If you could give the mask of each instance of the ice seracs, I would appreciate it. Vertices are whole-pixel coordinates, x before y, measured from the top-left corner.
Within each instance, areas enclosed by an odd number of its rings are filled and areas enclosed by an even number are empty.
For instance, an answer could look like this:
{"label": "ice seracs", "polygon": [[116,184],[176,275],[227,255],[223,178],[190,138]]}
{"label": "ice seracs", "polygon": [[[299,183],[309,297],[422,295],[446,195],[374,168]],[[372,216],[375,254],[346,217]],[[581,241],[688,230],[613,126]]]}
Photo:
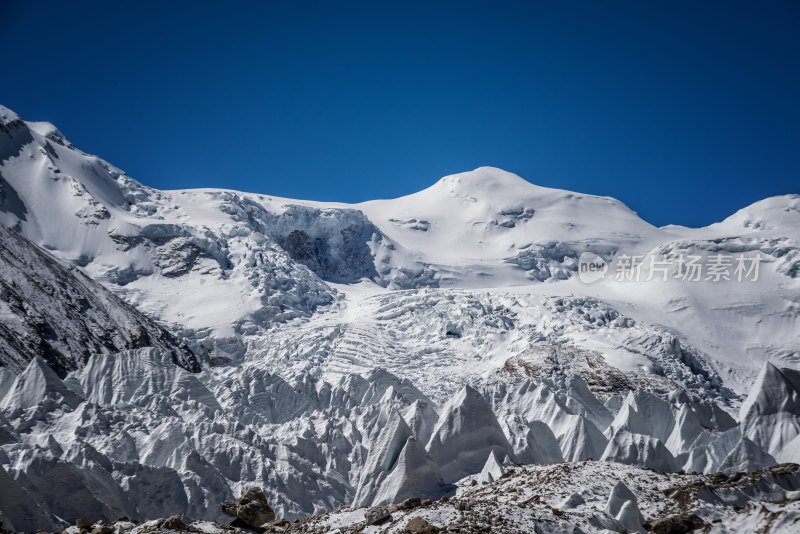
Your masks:
{"label": "ice seracs", "polygon": [[397,412],[393,412],[383,428],[377,430],[375,439],[370,446],[366,461],[363,466],[354,500],[356,507],[372,503],[380,485],[388,474],[394,468],[403,449],[406,445],[409,438],[413,437],[413,433],[405,421]]}
{"label": "ice seracs", "polygon": [[35,407],[46,400],[56,405],[65,405],[74,410],[83,400],[76,392],[66,387],[62,381],[41,357],[34,357],[22,373],[18,375],[0,403],[0,410],[8,415],[17,415],[20,411]]}
{"label": "ice seracs", "polygon": [[172,360],[162,352],[152,348],[122,352],[115,354],[98,354],[92,357],[84,368],[72,374],[69,382],[78,384],[89,402],[104,405],[124,405],[150,396],[161,395],[184,401],[195,401],[203,404],[213,411],[222,409],[217,400],[196,375],[176,366]]}
{"label": "ice seracs", "polygon": [[623,430],[618,430],[611,438],[601,456],[601,460],[628,464],[666,472],[678,471],[679,467],[673,456],[660,440],[651,436],[636,434]]}
{"label": "ice seracs", "polygon": [[591,392],[582,378],[577,375],[571,375],[567,378],[566,385],[566,407],[570,409],[574,413],[585,417],[594,424],[598,429],[603,430],[609,426],[614,418],[612,414]]}
{"label": "ice seracs", "polygon": [[393,468],[382,482],[372,502],[379,505],[383,504],[400,503],[407,499],[423,497],[435,499],[451,489],[445,484],[438,466],[431,458],[420,441],[412,436],[407,439],[405,444],[401,451]]}
{"label": "ice seracs", "polygon": [[621,429],[629,432],[649,435],[657,438],[663,442],[668,440],[673,430],[675,423],[671,407],[668,402],[642,390],[638,390],[629,392],[616,416],[606,431],[606,436],[610,437]]}
{"label": "ice seracs", "polygon": [[9,530],[26,531],[47,528],[53,523],[48,517],[48,512],[21,486],[19,482],[10,476],[4,468],[0,467],[0,502],[2,502],[2,510],[0,510],[0,517],[3,521],[3,528]]}
{"label": "ice seracs", "polygon": [[489,453],[492,452],[502,457],[513,456],[513,451],[496,418],[489,405],[480,393],[470,386],[464,386],[461,390],[445,407],[427,445],[427,449],[434,461],[439,465],[445,482],[451,483],[467,475],[480,471]]}
{"label": "ice seracs", "polygon": [[557,435],[563,456],[565,461],[575,461],[599,459],[602,455],[607,445],[608,441],[592,422],[580,415],[567,415],[559,425]]}
{"label": "ice seracs", "polygon": [[800,372],[787,368],[781,369],[770,363],[766,363],[762,368],[747,399],[743,402],[739,413],[743,434],[766,452],[773,455],[779,454],[787,444],[800,434]]}
{"label": "ice seracs", "polygon": [[608,515],[614,518],[626,529],[633,532],[644,532],[641,515],[637,505],[637,498],[625,484],[620,481],[615,484],[608,498],[605,511]]}
{"label": "ice seracs", "polygon": [[413,433],[421,443],[426,444],[429,440],[439,416],[435,410],[431,402],[425,400],[417,399],[404,412],[403,417],[408,423]]}
{"label": "ice seracs", "polygon": [[698,440],[704,433],[704,429],[701,425],[698,417],[695,412],[688,403],[682,403],[678,409],[678,411],[675,415],[675,423],[671,433],[664,444],[669,451],[676,457],[688,452],[696,444]]}
{"label": "ice seracs", "polygon": [[[292,383],[278,381],[267,373],[238,371],[234,376],[252,380],[235,386],[224,374],[191,374],[151,348],[114,355],[94,355],[87,366],[62,380],[40,360],[35,360],[15,380],[2,402],[15,445],[0,457],[11,478],[29,477],[54,526],[66,511],[58,505],[59,494],[46,489],[53,479],[40,473],[65,472],[72,487],[89,488],[88,477],[109,477],[113,473],[126,473],[125,482],[102,486],[117,501],[106,510],[97,508],[103,497],[90,491],[82,505],[106,516],[131,512],[130,503],[140,501],[138,509],[165,516],[167,507],[206,518],[207,503],[228,499],[245,485],[261,484],[280,515],[317,513],[347,503],[355,505],[392,504],[411,497],[435,498],[453,492],[448,483],[469,474],[490,484],[505,478],[518,462],[560,462],[564,456],[582,460],[595,454],[611,464],[617,462],[670,473],[680,470],[735,472],[775,464],[775,460],[742,434],[739,426],[720,433],[702,431],[685,454],[685,467],[678,463],[655,435],[664,432],[659,422],[639,427],[645,434],[633,434],[620,426],[603,450],[597,450],[605,437],[588,418],[570,412],[558,398],[568,392],[543,384],[515,384],[510,398],[498,384],[486,390],[493,402],[466,385],[440,412],[427,449],[401,415],[410,414],[434,421],[433,403],[409,385],[383,371],[363,377],[349,376],[335,386],[300,377]],[[610,517],[632,531],[641,519],[628,495],[618,507],[610,504]],[[149,483],[172,488],[187,498],[154,503],[137,492]],[[572,410],[585,413],[600,401],[584,391],[573,404]],[[685,413],[691,399],[673,395],[673,412]],[[551,424],[535,419],[526,421],[519,413],[546,415]],[[36,412],[36,429],[17,414]],[[253,402],[252,417],[235,407]],[[24,521],[24,516],[4,510],[12,520]],[[643,395],[633,395],[641,410]],[[573,508],[580,511],[583,505],[574,499]],[[559,430],[560,442],[549,424]],[[513,405],[507,400],[528,401]],[[500,425],[495,410],[503,417]]]}
{"label": "ice seracs", "polygon": [[[520,463],[532,463],[543,464],[560,463],[564,461],[559,443],[549,426],[543,422],[534,420],[527,424],[528,428],[527,432],[521,432],[524,439],[520,446],[515,446],[515,456]],[[521,435],[513,431],[511,435],[515,438]]]}
{"label": "ice seracs", "polygon": [[505,471],[501,463],[497,458],[495,452],[492,450],[489,455],[483,468],[478,476],[478,480],[482,482],[493,482],[501,477]]}

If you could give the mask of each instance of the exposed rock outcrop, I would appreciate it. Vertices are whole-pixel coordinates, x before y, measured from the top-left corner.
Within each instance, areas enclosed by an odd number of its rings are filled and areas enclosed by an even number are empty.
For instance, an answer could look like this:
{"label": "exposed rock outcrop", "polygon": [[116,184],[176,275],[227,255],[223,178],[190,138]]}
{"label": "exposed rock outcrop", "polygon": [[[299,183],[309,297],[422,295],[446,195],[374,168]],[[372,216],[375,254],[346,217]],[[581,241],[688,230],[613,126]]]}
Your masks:
{"label": "exposed rock outcrop", "polygon": [[257,487],[254,487],[247,490],[241,497],[220,503],[219,507],[222,512],[237,519],[250,528],[257,528],[274,519],[276,515],[269,505],[262,489]]}

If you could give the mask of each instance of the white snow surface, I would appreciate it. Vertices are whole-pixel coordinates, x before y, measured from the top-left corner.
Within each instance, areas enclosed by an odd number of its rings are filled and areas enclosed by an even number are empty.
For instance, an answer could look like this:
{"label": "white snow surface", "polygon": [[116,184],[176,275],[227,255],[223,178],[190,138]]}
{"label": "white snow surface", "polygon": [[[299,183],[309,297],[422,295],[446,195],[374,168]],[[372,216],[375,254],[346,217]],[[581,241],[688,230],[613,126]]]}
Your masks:
{"label": "white snow surface", "polygon": [[[0,105],[0,225],[26,257],[56,262],[41,273],[72,269],[94,280],[186,341],[204,368],[193,374],[174,364],[165,345],[115,352],[90,345],[58,376],[34,354],[0,360],[0,517],[18,530],[53,529],[78,516],[150,518],[185,513],[205,521],[222,519],[216,505],[254,485],[261,485],[280,518],[326,513],[343,505],[391,504],[412,496],[438,498],[475,475],[490,485],[503,482],[506,465],[600,460],[662,471],[737,472],[800,458],[800,194],[768,198],[706,228],[653,227],[616,199],[539,187],[500,169],[484,168],[443,178],[427,189],[402,198],[351,205],[305,201],[217,189],[161,191],[146,187],[112,165],[75,147],[52,124],[25,122]],[[675,266],[686,256],[731,259],[730,280],[682,280]],[[19,337],[37,323],[0,294],[0,324]],[[629,499],[601,520],[604,529],[631,528],[645,510]],[[588,251],[610,263],[607,277],[589,285],[578,274],[578,258]],[[616,280],[615,270],[629,255],[642,257],[642,281]],[[761,257],[757,280],[735,280],[736,256]],[[651,260],[669,262],[666,279],[647,270]],[[592,490],[606,504],[611,487]],[[8,266],[1,281],[12,287]],[[28,298],[47,308],[45,298]],[[80,313],[64,312],[64,322]]]}

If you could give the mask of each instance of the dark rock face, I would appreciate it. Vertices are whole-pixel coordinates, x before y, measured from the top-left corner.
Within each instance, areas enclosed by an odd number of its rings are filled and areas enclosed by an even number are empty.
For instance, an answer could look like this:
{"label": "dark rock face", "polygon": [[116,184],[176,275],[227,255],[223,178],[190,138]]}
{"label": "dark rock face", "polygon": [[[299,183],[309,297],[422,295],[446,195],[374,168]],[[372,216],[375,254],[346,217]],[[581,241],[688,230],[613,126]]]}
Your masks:
{"label": "dark rock face", "polygon": [[288,252],[290,256],[297,261],[305,262],[309,262],[315,259],[320,253],[319,246],[319,242],[315,242],[305,231],[295,229],[287,236],[283,244],[284,249]]}
{"label": "dark rock face", "polygon": [[23,221],[27,220],[27,209],[25,205],[14,188],[0,175],[0,210],[12,213],[20,220]]}
{"label": "dark rock face", "polygon": [[83,366],[89,355],[95,353],[112,353],[137,348],[154,347],[170,355],[174,362],[190,371],[199,371],[200,367],[193,352],[165,329],[120,299],[76,268],[70,268],[11,229],[0,224],[0,309],[6,317],[15,318],[0,323],[0,365],[7,366],[16,372],[21,372],[33,357],[40,355],[62,379],[68,372]]}
{"label": "dark rock face", "polygon": [[18,155],[24,146],[33,140],[31,133],[22,120],[16,117],[6,120],[0,117],[0,161],[13,157]]}
{"label": "dark rock face", "polygon": [[248,527],[256,529],[275,518],[275,514],[268,504],[266,497],[261,488],[254,487],[249,489],[239,498],[224,502],[219,505],[220,510],[227,515],[234,517],[239,521]]}
{"label": "dark rock face", "polygon": [[[140,234],[133,237],[134,240],[138,238],[150,252],[153,258],[153,262],[163,276],[170,277],[176,277],[184,275],[190,272],[201,258],[212,260],[216,265],[217,272],[222,272],[231,267],[224,244],[211,234],[203,235],[197,235],[186,228],[173,224],[150,224],[140,229]],[[121,247],[128,247],[127,243],[122,242]]]}
{"label": "dark rock face", "polygon": [[382,523],[391,517],[391,514],[387,507],[382,506],[370,507],[365,514],[365,521],[367,525],[374,525]]}
{"label": "dark rock face", "polygon": [[187,526],[183,520],[179,515],[174,515],[164,520],[160,523],[160,527],[164,529],[177,530],[186,530]]}

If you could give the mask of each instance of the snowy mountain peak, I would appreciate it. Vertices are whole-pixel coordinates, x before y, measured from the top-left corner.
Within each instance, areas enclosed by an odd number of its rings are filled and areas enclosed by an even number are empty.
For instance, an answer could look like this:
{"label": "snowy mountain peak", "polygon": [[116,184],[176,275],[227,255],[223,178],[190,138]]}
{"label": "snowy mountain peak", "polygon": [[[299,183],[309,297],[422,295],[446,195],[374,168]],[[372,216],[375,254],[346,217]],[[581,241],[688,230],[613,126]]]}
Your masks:
{"label": "snowy mountain peak", "polygon": [[515,174],[496,167],[484,166],[470,171],[446,176],[442,178],[431,187],[445,190],[449,193],[457,195],[470,194],[479,198],[487,196],[505,196],[515,191],[542,192],[550,190],[533,184]]}
{"label": "snowy mountain peak", "polygon": [[21,120],[20,118],[16,113],[9,109],[1,105],[0,106],[0,126],[4,126],[10,123]]}
{"label": "snowy mountain peak", "polygon": [[[533,184],[517,175],[499,168],[485,166],[469,171],[445,176],[428,188],[393,201],[381,201],[391,203],[401,203],[405,199],[412,199],[416,202],[450,202],[474,213],[481,213],[484,209],[504,211],[514,215],[518,208],[539,208],[565,200],[574,199],[592,199],[622,205],[619,201],[605,197],[586,195],[565,190],[545,187]],[[451,216],[457,214],[447,212]]]}
{"label": "snowy mountain peak", "polygon": [[41,122],[26,122],[26,126],[39,135],[50,140],[73,149],[75,149],[74,145],[67,140],[66,136],[52,123],[43,121]]}
{"label": "snowy mountain peak", "polygon": [[499,208],[515,206],[531,203],[539,205],[534,207],[542,207],[566,201],[582,201],[590,204],[586,207],[596,202],[630,211],[623,203],[613,198],[579,193],[567,190],[536,185],[515,174],[496,167],[484,166],[471,171],[445,176],[429,188],[413,195],[445,195],[461,199],[467,202],[481,204],[485,203]]}
{"label": "snowy mountain peak", "polygon": [[767,198],[756,202],[738,211],[721,222],[710,226],[709,228],[721,228],[733,235],[744,232],[779,232],[784,234],[788,231],[800,232],[800,194],[786,194]]}

